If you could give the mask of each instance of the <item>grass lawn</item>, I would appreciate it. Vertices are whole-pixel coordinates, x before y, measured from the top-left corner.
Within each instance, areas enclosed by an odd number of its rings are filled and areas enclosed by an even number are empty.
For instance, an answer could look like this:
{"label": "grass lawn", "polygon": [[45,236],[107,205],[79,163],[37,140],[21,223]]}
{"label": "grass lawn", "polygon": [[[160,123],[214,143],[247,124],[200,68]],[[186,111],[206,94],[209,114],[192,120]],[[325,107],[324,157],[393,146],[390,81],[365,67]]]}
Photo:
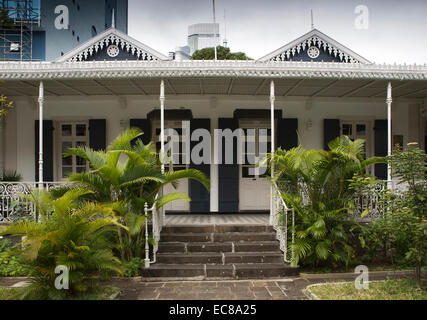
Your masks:
{"label": "grass lawn", "polygon": [[[119,292],[120,292],[120,289],[116,287],[108,286],[104,286],[106,287],[101,288],[101,292],[94,294],[88,294],[78,299],[79,300],[111,300],[110,296]],[[17,293],[19,289],[13,288],[0,288],[0,301],[3,300],[14,300],[14,295]]]}
{"label": "grass lawn", "polygon": [[12,300],[13,295],[17,292],[17,289],[1,288],[0,289],[0,300]]}
{"label": "grass lawn", "polygon": [[411,279],[396,279],[394,280],[378,281],[369,283],[369,289],[365,290],[359,290],[355,288],[354,282],[338,284],[327,284],[309,287],[309,291],[317,296],[320,300],[427,300],[427,280],[422,281],[422,290],[417,289],[415,281]]}

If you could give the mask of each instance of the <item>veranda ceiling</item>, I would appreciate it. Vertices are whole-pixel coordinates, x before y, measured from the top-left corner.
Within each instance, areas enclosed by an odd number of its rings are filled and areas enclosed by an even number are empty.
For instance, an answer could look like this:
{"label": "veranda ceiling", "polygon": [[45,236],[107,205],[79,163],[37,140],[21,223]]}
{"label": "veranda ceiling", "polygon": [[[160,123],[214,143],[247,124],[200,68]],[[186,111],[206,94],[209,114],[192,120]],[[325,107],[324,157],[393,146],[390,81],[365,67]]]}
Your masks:
{"label": "veranda ceiling", "polygon": [[[384,80],[345,80],[311,79],[274,79],[276,96],[297,97],[301,96],[322,97],[366,97],[373,98],[386,96],[386,88],[388,81]],[[160,79],[104,79],[82,80],[44,80],[45,96],[85,96],[108,95],[116,96],[137,95],[159,95]],[[269,95],[269,79],[204,78],[172,78],[165,81],[167,95],[207,94],[212,95],[247,95],[262,96]],[[38,96],[39,81],[31,80],[8,80],[0,84],[0,92],[7,96]],[[401,97],[410,98],[422,98],[427,97],[427,81],[391,81],[393,88],[393,94],[395,98]]]}

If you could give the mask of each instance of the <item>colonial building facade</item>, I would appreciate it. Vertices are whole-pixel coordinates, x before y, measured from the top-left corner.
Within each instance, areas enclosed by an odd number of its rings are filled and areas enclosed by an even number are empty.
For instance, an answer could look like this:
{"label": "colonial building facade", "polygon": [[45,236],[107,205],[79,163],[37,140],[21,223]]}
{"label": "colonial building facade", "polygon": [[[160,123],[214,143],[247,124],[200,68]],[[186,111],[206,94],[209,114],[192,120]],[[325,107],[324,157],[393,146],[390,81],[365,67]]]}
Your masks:
{"label": "colonial building facade", "polygon": [[[86,144],[96,149],[102,149],[127,127],[138,127],[144,131],[143,141],[159,143],[161,123],[166,128],[180,129],[183,120],[190,121],[190,132],[202,128],[214,133],[214,129],[254,129],[257,136],[260,129],[268,129],[268,140],[272,147],[292,148],[300,143],[306,148],[327,148],[327,143],[339,135],[349,135],[352,139],[361,138],[366,139],[366,156],[385,156],[393,143],[417,142],[425,149],[425,107],[427,103],[427,67],[412,65],[382,65],[374,64],[316,29],[255,61],[176,61],[112,27],[52,62],[0,62],[0,91],[15,102],[15,107],[8,116],[1,133],[1,169],[15,170],[22,175],[25,181],[39,181],[39,136],[43,138],[43,181],[63,181],[70,173],[88,170],[88,164],[83,160],[75,158],[64,159],[62,155],[68,148]],[[168,211],[229,213],[270,210],[270,183],[264,177],[250,175],[250,163],[215,164],[197,164],[191,163],[170,165],[167,170],[177,170],[184,167],[198,168],[211,178],[211,193],[207,192],[198,182],[191,181],[180,183],[178,190],[189,194],[192,199],[191,203],[177,201],[167,207]],[[369,172],[383,179],[387,179],[387,167],[378,165]],[[41,136],[39,129],[40,120],[44,122]],[[215,149],[212,145],[211,158],[215,158]],[[387,87],[393,99],[387,98]],[[389,115],[386,102],[391,109]]]}

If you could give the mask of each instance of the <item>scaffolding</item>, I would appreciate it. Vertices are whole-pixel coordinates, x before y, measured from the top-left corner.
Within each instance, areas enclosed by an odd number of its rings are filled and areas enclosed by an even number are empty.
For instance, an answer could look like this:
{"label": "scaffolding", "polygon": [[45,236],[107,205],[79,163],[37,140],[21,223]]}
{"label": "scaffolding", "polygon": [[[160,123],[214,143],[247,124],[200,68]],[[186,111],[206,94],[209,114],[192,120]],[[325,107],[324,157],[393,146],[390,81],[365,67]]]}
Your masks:
{"label": "scaffolding", "polygon": [[2,18],[0,24],[0,61],[33,61],[33,32],[35,27],[40,27],[40,0],[0,0],[0,6]]}

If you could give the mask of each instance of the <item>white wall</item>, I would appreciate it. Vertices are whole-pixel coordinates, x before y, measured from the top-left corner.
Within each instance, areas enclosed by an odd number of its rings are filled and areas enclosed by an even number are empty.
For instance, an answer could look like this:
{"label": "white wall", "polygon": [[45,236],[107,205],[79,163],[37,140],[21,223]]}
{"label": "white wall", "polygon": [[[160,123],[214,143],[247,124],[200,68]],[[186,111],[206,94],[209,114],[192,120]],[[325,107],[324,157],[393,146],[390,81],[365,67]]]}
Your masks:
{"label": "white wall", "polygon": [[[311,102],[306,98],[282,98],[278,97],[276,101],[276,109],[283,110],[283,117],[299,118],[299,134],[304,147],[319,149],[323,147],[323,120],[327,118],[338,118],[344,120],[360,120],[373,121],[377,119],[386,119],[386,104],[382,99],[338,98],[316,98]],[[126,103],[120,102],[118,97],[105,96],[89,97],[52,97],[48,96],[45,103],[45,119],[56,120],[107,119],[107,145],[129,124],[129,118],[145,118],[148,112],[159,107],[159,96],[132,96],[126,97]],[[34,139],[34,120],[38,118],[36,104],[26,98],[15,98],[16,109],[8,116],[7,137],[7,158],[6,163],[8,168],[17,169],[23,176],[25,181],[34,181],[34,166],[35,160]],[[195,118],[211,118],[212,129],[216,126],[218,117],[232,117],[235,109],[270,109],[269,97],[247,96],[212,96],[208,95],[176,96],[171,95],[166,97],[166,109],[191,109]],[[408,130],[411,125],[409,117],[409,105],[415,102],[401,100],[393,103],[393,134],[404,134],[404,143],[408,143]],[[212,191],[211,195],[212,211],[217,211],[218,193],[217,168],[212,168]],[[305,125],[309,118],[312,122],[312,127],[308,130]],[[121,121],[126,125],[121,127]]]}

